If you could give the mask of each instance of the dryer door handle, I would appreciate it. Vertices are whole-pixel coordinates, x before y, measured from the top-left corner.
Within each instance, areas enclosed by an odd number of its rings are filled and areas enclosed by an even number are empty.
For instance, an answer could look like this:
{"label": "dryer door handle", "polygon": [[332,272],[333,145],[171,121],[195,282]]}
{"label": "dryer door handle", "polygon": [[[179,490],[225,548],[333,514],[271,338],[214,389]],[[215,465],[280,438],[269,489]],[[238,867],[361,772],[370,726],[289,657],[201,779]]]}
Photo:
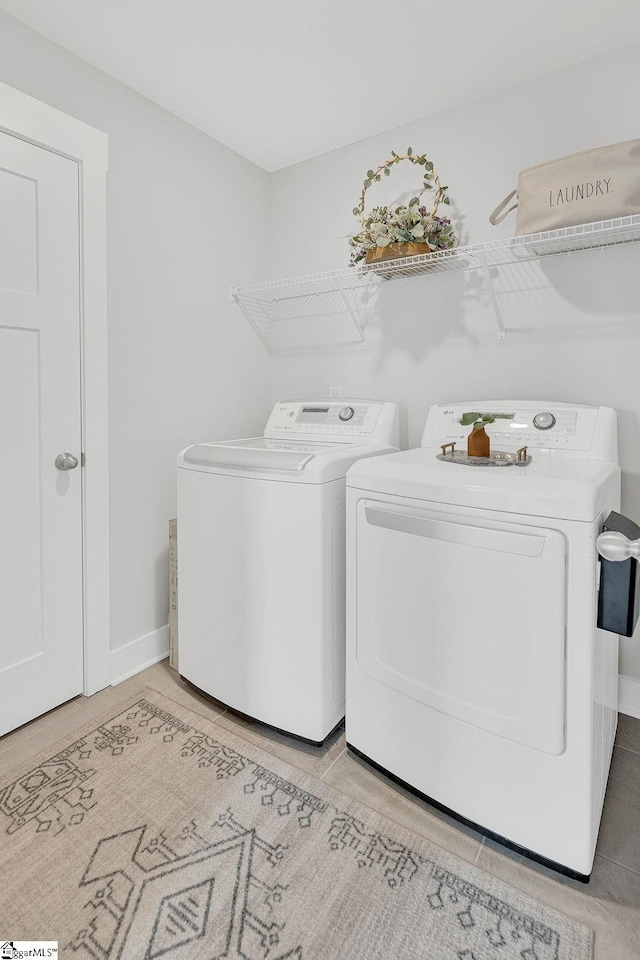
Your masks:
{"label": "dryer door handle", "polygon": [[366,519],[369,524],[404,533],[452,543],[525,556],[538,557],[543,554],[546,537],[543,530],[535,534],[524,534],[485,525],[458,522],[454,520],[438,520],[422,513],[366,503],[365,508]]}

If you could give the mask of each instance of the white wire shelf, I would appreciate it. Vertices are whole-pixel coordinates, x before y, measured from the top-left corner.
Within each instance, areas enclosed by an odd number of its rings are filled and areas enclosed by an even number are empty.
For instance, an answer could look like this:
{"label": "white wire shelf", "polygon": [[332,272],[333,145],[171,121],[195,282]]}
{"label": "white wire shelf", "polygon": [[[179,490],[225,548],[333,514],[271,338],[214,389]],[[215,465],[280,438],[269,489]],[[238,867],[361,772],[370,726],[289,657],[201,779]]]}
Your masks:
{"label": "white wire shelf", "polygon": [[332,346],[358,343],[365,347],[364,319],[379,285],[389,280],[456,271],[482,270],[495,309],[499,336],[504,339],[504,329],[490,274],[490,268],[518,265],[545,257],[629,243],[640,240],[640,214],[544,232],[476,244],[410,257],[241,287],[231,287],[231,298],[241,309],[268,350],[274,352],[293,351],[313,346]]}

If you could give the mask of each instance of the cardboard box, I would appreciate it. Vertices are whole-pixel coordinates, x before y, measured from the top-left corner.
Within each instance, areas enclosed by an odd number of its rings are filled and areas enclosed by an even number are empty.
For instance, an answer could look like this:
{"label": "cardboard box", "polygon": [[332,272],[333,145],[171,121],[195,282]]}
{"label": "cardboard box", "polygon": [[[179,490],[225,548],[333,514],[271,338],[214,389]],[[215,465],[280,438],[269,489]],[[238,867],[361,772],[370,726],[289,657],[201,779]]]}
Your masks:
{"label": "cardboard box", "polygon": [[169,594],[169,628],[170,650],[169,663],[172,668],[178,671],[178,571],[177,544],[177,519],[171,519],[169,523],[169,557],[170,561]]}

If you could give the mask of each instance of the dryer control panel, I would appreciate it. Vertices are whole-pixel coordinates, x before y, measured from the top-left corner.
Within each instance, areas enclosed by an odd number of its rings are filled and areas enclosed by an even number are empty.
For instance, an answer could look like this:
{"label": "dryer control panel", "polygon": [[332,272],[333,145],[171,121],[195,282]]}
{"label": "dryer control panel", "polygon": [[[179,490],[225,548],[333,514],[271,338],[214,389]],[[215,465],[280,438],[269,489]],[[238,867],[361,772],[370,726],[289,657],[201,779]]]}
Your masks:
{"label": "dryer control panel", "polygon": [[545,401],[508,401],[474,400],[434,406],[430,409],[422,440],[422,447],[438,447],[444,443],[465,441],[471,427],[460,425],[459,420],[463,414],[473,412],[486,415],[495,415],[496,419],[485,428],[493,448],[511,450],[526,446],[532,451],[557,451],[566,455],[617,461],[616,415],[610,408]]}

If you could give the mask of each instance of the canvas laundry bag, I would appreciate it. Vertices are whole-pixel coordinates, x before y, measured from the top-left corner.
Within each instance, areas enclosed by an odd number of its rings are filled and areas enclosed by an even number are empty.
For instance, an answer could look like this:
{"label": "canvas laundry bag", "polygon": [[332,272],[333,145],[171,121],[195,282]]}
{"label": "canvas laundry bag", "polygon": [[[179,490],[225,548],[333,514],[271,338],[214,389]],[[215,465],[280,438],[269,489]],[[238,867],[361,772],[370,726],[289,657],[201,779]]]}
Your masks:
{"label": "canvas laundry bag", "polygon": [[[523,170],[519,173],[517,189],[511,192],[488,218],[493,225],[500,223],[513,209],[517,209],[516,235],[530,234],[585,223],[610,219],[640,213],[640,140],[631,140],[577,153]],[[509,206],[515,196],[517,201]]]}

